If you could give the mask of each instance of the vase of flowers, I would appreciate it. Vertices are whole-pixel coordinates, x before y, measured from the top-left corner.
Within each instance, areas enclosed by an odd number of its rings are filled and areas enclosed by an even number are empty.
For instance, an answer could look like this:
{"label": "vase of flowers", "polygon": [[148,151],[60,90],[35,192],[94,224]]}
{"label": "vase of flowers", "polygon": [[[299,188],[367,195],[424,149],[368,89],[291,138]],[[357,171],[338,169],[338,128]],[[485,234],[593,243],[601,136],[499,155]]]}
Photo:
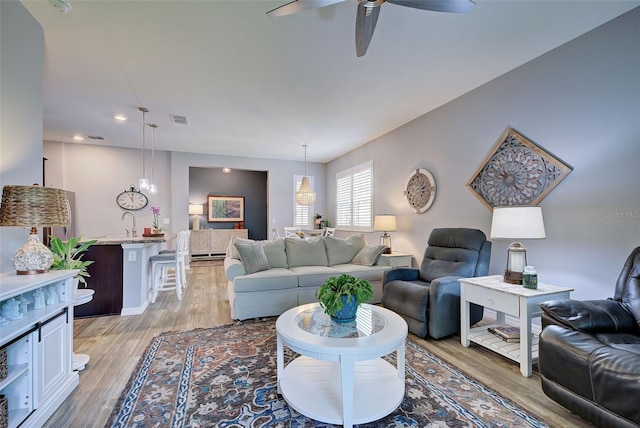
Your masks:
{"label": "vase of flowers", "polygon": [[158,207],[152,206],[151,209],[153,215],[152,230],[152,234],[155,235],[161,235],[165,234],[163,233],[166,229],[166,227],[160,226],[159,216],[160,214],[160,208]]}

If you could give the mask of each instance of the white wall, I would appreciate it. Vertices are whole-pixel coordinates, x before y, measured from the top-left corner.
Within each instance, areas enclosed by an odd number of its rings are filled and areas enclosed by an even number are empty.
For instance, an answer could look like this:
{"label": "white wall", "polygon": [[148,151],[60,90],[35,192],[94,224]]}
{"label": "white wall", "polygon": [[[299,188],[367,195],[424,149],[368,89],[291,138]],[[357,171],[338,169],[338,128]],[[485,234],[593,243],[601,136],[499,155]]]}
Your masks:
{"label": "white wall", "polygon": [[[131,218],[121,219],[123,210],[116,205],[116,196],[132,184],[137,188],[142,169],[141,150],[47,141],[44,145],[44,154],[48,159],[46,172],[48,185],[76,192],[76,203],[77,235],[88,237],[107,235],[122,235],[131,225]],[[304,172],[304,163],[252,158],[234,157],[178,152],[156,151],[154,174],[154,180],[159,186],[159,193],[149,197],[149,207],[135,212],[138,232],[142,233],[142,228],[151,224],[152,218],[150,206],[161,207],[161,217],[170,219],[169,231],[175,232],[189,228],[188,202],[189,188],[189,167],[220,167],[227,166],[233,169],[268,171],[269,205],[269,219],[276,219],[276,225],[282,230],[283,226],[292,224],[293,201],[292,196],[292,175]],[[325,166],[321,164],[307,163],[308,174],[316,176],[316,192],[319,196],[315,208],[323,213],[325,196]]]}
{"label": "white wall", "polygon": [[[369,159],[374,161],[375,213],[391,212],[398,216],[399,231],[392,233],[394,250],[411,253],[420,262],[429,234],[434,227],[471,227],[481,229],[489,236],[491,213],[465,186],[501,133],[510,125],[573,167],[574,171],[541,202],[548,239],[537,241],[525,241],[529,262],[536,266],[542,282],[575,287],[574,298],[604,298],[612,295],[615,282],[628,255],[640,242],[640,7],[635,10],[542,56],[354,151],[330,163],[327,168],[328,210],[335,213],[335,176],[337,172]],[[432,208],[422,215],[412,213],[402,193],[409,173],[420,166],[433,172],[438,188]],[[494,241],[490,274],[501,274],[506,264],[506,248],[510,242]],[[375,241],[379,238],[376,232],[369,239]]]}
{"label": "white wall", "polygon": [[[43,114],[42,89],[44,48],[43,31],[40,25],[18,1],[0,1],[0,187],[7,185],[30,185],[34,183],[42,184],[42,150]],[[11,263],[11,259],[16,250],[27,241],[29,230],[15,227],[0,227],[0,272],[15,272]]]}

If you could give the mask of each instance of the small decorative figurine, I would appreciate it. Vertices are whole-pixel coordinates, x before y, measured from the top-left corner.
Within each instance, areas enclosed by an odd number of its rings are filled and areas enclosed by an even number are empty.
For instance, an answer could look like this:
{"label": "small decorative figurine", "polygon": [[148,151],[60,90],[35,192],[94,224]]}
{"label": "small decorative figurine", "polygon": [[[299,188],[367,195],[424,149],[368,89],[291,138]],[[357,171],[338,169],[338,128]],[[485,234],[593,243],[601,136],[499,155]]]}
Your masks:
{"label": "small decorative figurine", "polygon": [[49,305],[53,305],[59,303],[57,291],[55,285],[54,285],[52,286],[47,287],[47,293],[46,304]]}
{"label": "small decorative figurine", "polygon": [[19,319],[23,317],[22,313],[20,313],[20,309],[19,302],[14,298],[10,298],[2,304],[0,315],[10,321]]}
{"label": "small decorative figurine", "polygon": [[43,309],[45,306],[45,297],[44,293],[42,289],[38,289],[33,292],[34,301],[34,309]]}

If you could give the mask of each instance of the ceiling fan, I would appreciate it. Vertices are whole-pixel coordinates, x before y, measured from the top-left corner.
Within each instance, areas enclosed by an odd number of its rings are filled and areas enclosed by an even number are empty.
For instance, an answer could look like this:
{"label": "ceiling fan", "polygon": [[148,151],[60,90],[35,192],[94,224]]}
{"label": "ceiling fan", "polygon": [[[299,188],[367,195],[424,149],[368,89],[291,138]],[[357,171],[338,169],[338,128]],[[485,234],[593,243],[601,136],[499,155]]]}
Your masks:
{"label": "ceiling fan", "polygon": [[[357,0],[358,4],[356,19],[356,30],[355,38],[357,57],[365,55],[373,35],[380,11],[380,6],[386,2],[403,6],[419,9],[443,12],[464,13],[471,11],[475,5],[474,1],[470,0]],[[313,9],[320,8],[346,1],[347,0],[295,0],[267,12],[267,16],[281,16],[293,14]]]}

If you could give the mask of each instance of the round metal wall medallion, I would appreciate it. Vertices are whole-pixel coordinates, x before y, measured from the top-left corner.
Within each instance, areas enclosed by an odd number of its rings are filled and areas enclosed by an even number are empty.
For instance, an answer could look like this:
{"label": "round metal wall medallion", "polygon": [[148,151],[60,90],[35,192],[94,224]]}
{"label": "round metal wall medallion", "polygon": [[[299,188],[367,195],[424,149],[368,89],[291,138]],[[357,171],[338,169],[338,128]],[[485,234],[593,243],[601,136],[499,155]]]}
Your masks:
{"label": "round metal wall medallion", "polygon": [[423,213],[429,209],[435,199],[436,189],[436,184],[433,175],[425,169],[419,168],[412,172],[409,176],[406,184],[404,193],[410,206],[419,214]]}

